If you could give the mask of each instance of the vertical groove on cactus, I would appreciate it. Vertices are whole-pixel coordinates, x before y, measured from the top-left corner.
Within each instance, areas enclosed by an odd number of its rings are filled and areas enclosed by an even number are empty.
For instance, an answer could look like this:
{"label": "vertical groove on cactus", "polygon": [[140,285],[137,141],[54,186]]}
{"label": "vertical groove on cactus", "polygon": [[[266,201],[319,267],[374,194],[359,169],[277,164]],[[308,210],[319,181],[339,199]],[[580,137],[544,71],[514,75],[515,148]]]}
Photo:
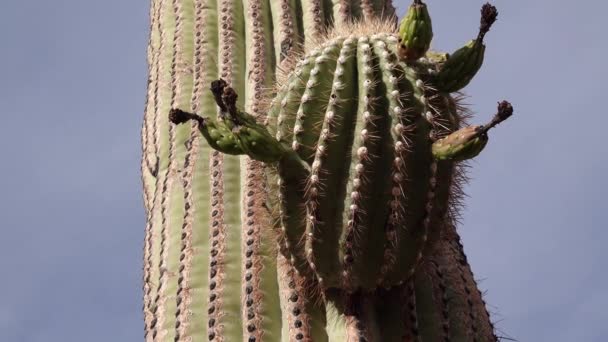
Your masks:
{"label": "vertical groove on cactus", "polygon": [[[172,146],[174,141],[175,129],[168,121],[164,115],[159,115],[158,123],[160,132],[159,147],[159,154],[162,162],[159,166],[159,176],[157,180],[157,188],[161,191],[158,197],[160,210],[159,235],[159,249],[153,248],[159,253],[159,257],[156,272],[158,281],[153,311],[155,318],[151,325],[153,332],[153,339],[166,338],[166,319],[169,314],[166,305],[170,305],[167,300],[170,293],[167,293],[168,279],[169,275],[168,262],[170,231],[174,224],[168,217],[170,210],[168,202],[172,183],[170,172],[175,162],[174,153]],[[160,48],[161,52],[159,70],[160,84],[173,85],[173,42],[175,31],[175,21],[171,1],[160,1],[160,12],[161,42]],[[158,95],[159,99],[159,113],[168,111],[171,106],[173,96],[172,87],[160,87]]]}
{"label": "vertical groove on cactus", "polygon": [[209,281],[208,285],[209,289],[209,302],[207,311],[208,315],[208,338],[211,342],[217,337],[221,341],[221,337],[222,330],[216,326],[217,321],[224,315],[224,296],[222,283],[225,270],[224,263],[226,227],[224,220],[224,198],[223,187],[224,181],[222,172],[223,168],[221,155],[219,152],[213,151],[211,159],[212,201],[211,210],[212,224],[209,274],[208,275]]}
{"label": "vertical groove on cactus", "polygon": [[[246,158],[244,170],[246,178],[243,217],[243,249],[245,265],[243,275],[243,320],[245,324],[244,331],[247,341],[278,340],[281,332],[281,313],[276,271],[275,240],[272,235],[273,228],[267,201],[265,171],[264,163]],[[246,6],[245,26],[247,68],[245,109],[260,121],[265,116],[261,109],[265,89],[270,88],[274,80],[275,60],[272,42],[273,36],[270,4],[268,0],[250,0],[245,2]],[[253,263],[250,269],[246,267],[249,260]],[[253,305],[246,305],[249,299],[254,301]]]}
{"label": "vertical groove on cactus", "polygon": [[325,21],[325,15],[323,5],[324,0],[303,0],[301,3],[302,16],[304,39],[305,45],[307,48],[311,46],[320,39],[321,39],[324,33]]}
{"label": "vertical groove on cactus", "polygon": [[[303,117],[316,125],[316,118],[309,118],[317,111],[325,114],[320,123],[321,128],[316,145],[308,187],[308,197],[307,201],[309,220],[306,246],[310,265],[316,271],[320,285],[338,283],[341,275],[338,255],[339,250],[331,247],[338,243],[340,237],[348,168],[342,156],[346,155],[351,148],[353,135],[354,115],[356,111],[356,89],[354,80],[356,45],[356,39],[346,39],[343,44],[329,47],[317,58],[317,64],[313,70],[318,67],[320,76],[329,71],[334,77],[325,76],[330,83],[326,90],[323,83],[311,77],[308,82],[319,82],[310,89],[311,99],[306,102],[303,97]],[[327,92],[329,89],[329,99],[327,99],[327,108],[320,102],[321,108],[315,106],[315,98],[320,98],[319,92]],[[303,123],[304,131],[315,132],[307,127]],[[328,69],[323,69],[325,63]]]}
{"label": "vertical groove on cactus", "polygon": [[344,274],[343,283],[348,284],[360,283],[363,288],[374,288],[378,270],[377,264],[381,261],[382,249],[373,247],[385,245],[384,235],[374,234],[372,227],[380,227],[384,225],[385,221],[382,213],[378,215],[368,209],[380,202],[386,202],[386,197],[381,185],[388,176],[388,153],[386,153],[387,137],[385,130],[388,123],[385,118],[376,114],[376,106],[381,105],[378,101],[380,97],[379,76],[380,72],[377,62],[377,58],[373,55],[367,38],[358,39],[357,53],[359,93],[358,116],[354,132],[355,136],[351,154],[350,178],[347,186],[346,207],[350,209],[346,212],[345,220],[347,228],[343,234],[341,244],[345,245],[342,259]]}
{"label": "vertical groove on cactus", "polygon": [[[157,298],[158,313],[157,334],[160,339],[173,339],[175,334],[175,315],[177,308],[176,300],[180,250],[181,250],[181,230],[184,213],[184,190],[181,181],[181,172],[186,151],[185,144],[190,134],[191,125],[184,125],[180,127],[169,126],[169,160],[163,185],[163,193],[161,205],[161,211],[163,219],[161,249],[161,276]],[[174,31],[171,65],[171,107],[190,107],[190,99],[192,88],[192,75],[191,70],[193,54],[192,29],[192,12],[194,6],[191,1],[182,1],[174,0],[172,4],[167,3],[167,23],[173,27]]]}
{"label": "vertical groove on cactus", "polygon": [[[379,285],[396,270],[405,274],[413,274],[413,265],[405,269],[398,263],[399,258],[397,251],[402,250],[400,244],[412,241],[406,234],[410,234],[419,227],[408,225],[405,221],[405,204],[413,199],[405,197],[412,192],[405,183],[410,176],[411,168],[416,165],[408,164],[406,158],[413,154],[415,149],[420,149],[414,136],[417,132],[426,129],[416,124],[416,112],[411,97],[413,91],[410,84],[405,80],[402,70],[396,63],[397,57],[393,51],[389,50],[384,42],[372,42],[372,48],[379,61],[379,66],[382,71],[381,77],[386,88],[385,92],[388,116],[391,121],[391,145],[394,150],[390,178],[392,182],[390,191],[389,212],[385,228],[387,244],[385,248],[384,258],[378,283]],[[417,249],[409,247],[406,251],[411,252]],[[421,183],[426,177],[416,179]]]}
{"label": "vertical groove on cactus", "polygon": [[[222,216],[223,225],[222,240],[217,247],[222,258],[218,260],[217,286],[222,306],[214,321],[209,320],[209,325],[215,327],[215,338],[219,341],[238,341],[244,338],[241,304],[241,296],[237,295],[241,292],[242,266],[250,265],[248,261],[243,260],[241,250],[242,243],[241,238],[242,233],[241,218],[242,209],[241,194],[241,175],[240,157],[219,154],[213,158],[217,159],[222,167],[220,171],[224,181],[213,189],[223,194],[222,203],[223,207]],[[245,29],[243,4],[236,0],[219,0],[219,50],[220,76],[229,82],[239,94],[245,94],[245,79],[239,75],[246,75],[245,58]],[[241,98],[237,104],[242,108],[245,100]]]}
{"label": "vertical groove on cactus", "polygon": [[[158,76],[156,68],[158,60],[159,46],[158,47],[159,31],[157,27],[159,11],[158,1],[152,1],[150,8],[149,42],[147,52],[147,62],[150,67],[149,70],[146,101],[145,106],[145,113],[156,113],[155,93],[158,88]],[[142,169],[144,169],[153,176],[156,176],[157,161],[157,147],[155,125],[155,117],[150,115],[144,115],[144,120],[142,128]],[[146,201],[146,208],[150,209],[152,205]]]}
{"label": "vertical groove on cactus", "polygon": [[403,308],[404,312],[403,316],[405,319],[405,329],[403,339],[406,341],[420,341],[419,334],[418,318],[416,296],[413,280],[411,279],[406,282],[402,288],[402,300],[404,304]]}
{"label": "vertical groove on cactus", "polygon": [[273,36],[276,66],[280,66],[285,59],[296,51],[299,50],[302,43],[301,37],[302,33],[298,25],[299,22],[296,11],[297,8],[295,0],[281,0],[279,1],[270,1],[271,12],[273,28],[274,29]]}
{"label": "vertical groove on cactus", "polygon": [[297,271],[291,264],[289,260],[279,253],[277,261],[277,266],[281,300],[282,326],[281,341],[297,342],[304,341],[308,342],[312,341],[327,342],[327,335],[325,331],[325,317],[321,306],[316,303],[316,299],[310,296],[310,289],[306,288],[305,281]]}
{"label": "vertical groove on cactus", "polygon": [[350,22],[351,18],[352,8],[352,1],[348,0],[330,0],[331,4],[331,8],[333,13],[333,25],[336,27],[342,27]]}
{"label": "vertical groove on cactus", "polygon": [[[184,166],[185,214],[182,230],[182,243],[180,259],[180,278],[178,282],[178,307],[176,327],[176,340],[204,340],[207,336],[209,285],[209,271],[210,254],[208,242],[212,238],[211,233],[212,224],[211,220],[210,181],[210,147],[202,141],[197,124],[192,127],[190,139],[187,143],[188,149]],[[208,108],[215,104],[207,89],[207,84],[217,76],[217,67],[211,60],[216,57],[210,54],[217,46],[217,37],[212,27],[217,23],[215,1],[207,0],[196,0],[194,9],[195,13],[193,33],[194,38],[194,64],[193,71],[194,83],[192,91],[191,106],[193,112],[197,112],[200,108]]]}
{"label": "vertical groove on cactus", "polygon": [[152,231],[152,218],[155,187],[155,170],[157,159],[155,138],[154,117],[148,114],[155,112],[154,92],[157,88],[157,74],[154,66],[157,64],[157,56],[158,50],[156,25],[157,21],[158,9],[157,2],[153,1],[150,6],[150,13],[149,40],[147,52],[147,62],[149,66],[149,70],[146,101],[145,106],[144,122],[142,126],[142,159],[141,166],[143,189],[144,205],[146,217],[145,235],[143,249],[143,307],[145,331],[145,338],[147,338],[147,333],[150,329],[150,323],[153,318],[151,311],[151,286],[150,282]]}
{"label": "vertical groove on cactus", "polygon": [[163,51],[161,49],[161,29],[160,25],[161,1],[157,0],[152,2],[151,7],[152,14],[151,19],[150,45],[152,54],[152,61],[149,65],[151,84],[149,84],[152,91],[148,103],[152,104],[152,108],[147,106],[145,116],[151,124],[151,139],[147,140],[148,144],[153,144],[143,147],[148,150],[152,149],[156,158],[154,165],[156,171],[150,176],[155,177],[149,182],[155,184],[152,186],[146,186],[145,189],[151,188],[152,194],[151,204],[148,205],[148,214],[144,244],[144,309],[145,339],[148,340],[152,338],[152,334],[155,317],[154,313],[155,309],[154,301],[156,296],[158,273],[158,251],[159,231],[159,211],[156,210],[160,192],[158,175],[158,171],[160,159],[159,150],[159,142],[160,128],[157,121],[163,116],[159,114],[159,93],[160,56]]}

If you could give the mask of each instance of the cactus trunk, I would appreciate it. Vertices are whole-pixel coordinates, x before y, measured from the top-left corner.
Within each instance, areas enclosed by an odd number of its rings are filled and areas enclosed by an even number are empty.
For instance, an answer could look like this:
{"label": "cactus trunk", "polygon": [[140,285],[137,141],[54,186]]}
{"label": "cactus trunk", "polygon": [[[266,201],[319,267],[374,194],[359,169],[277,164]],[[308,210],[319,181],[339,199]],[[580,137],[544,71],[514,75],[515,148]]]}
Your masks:
{"label": "cactus trunk", "polygon": [[[461,168],[451,160],[457,160],[449,133],[458,129],[457,104],[447,92],[467,84],[479,67],[465,74],[467,81],[456,84],[445,74],[418,76],[437,64],[422,62],[416,67],[401,62],[393,6],[385,0],[152,0],[148,55],[149,81],[142,136],[142,177],[147,220],[144,243],[144,316],[146,341],[496,341],[497,337],[452,223],[460,190]],[[265,121],[281,145],[278,151],[292,151],[276,165],[236,154],[259,156],[258,150],[234,137],[235,128],[222,126],[227,122],[208,86],[220,77],[240,96],[235,104],[261,125]],[[215,126],[198,119],[181,125],[170,124],[168,114],[174,109],[206,115],[219,123]],[[432,157],[430,133],[446,138],[432,148],[446,156],[443,160]],[[443,124],[437,130],[427,111]],[[276,89],[276,97],[270,106],[269,89]],[[423,55],[428,46],[426,41],[415,53]],[[227,141],[232,150],[215,151]],[[366,31],[340,36],[356,27]],[[437,89],[425,86],[430,82],[440,85]],[[220,135],[228,140],[209,141]],[[296,56],[305,56],[296,65]],[[326,35],[333,27],[337,33]],[[283,87],[275,87],[278,78]]]}

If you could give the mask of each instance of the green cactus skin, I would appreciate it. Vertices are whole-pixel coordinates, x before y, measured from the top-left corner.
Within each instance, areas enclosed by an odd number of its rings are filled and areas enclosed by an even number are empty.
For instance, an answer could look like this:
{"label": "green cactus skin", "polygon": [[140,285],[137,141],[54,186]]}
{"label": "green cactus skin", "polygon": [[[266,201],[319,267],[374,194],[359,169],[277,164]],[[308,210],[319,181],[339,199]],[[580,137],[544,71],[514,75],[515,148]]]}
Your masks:
{"label": "green cactus skin", "polygon": [[[357,185],[351,176],[332,180],[343,186],[346,199],[340,206],[370,206],[372,201],[393,196],[381,190],[382,179],[395,179],[394,152],[394,135],[390,132],[391,119],[353,120],[367,112],[377,111],[376,102],[389,107],[385,78],[391,76],[380,68],[379,47],[371,47],[374,80],[380,80],[366,89],[353,73],[345,72],[342,79],[349,87],[334,87],[335,69],[327,60],[332,80],[319,79],[322,88],[341,97],[367,91],[373,99],[367,108],[361,96],[352,102],[354,113],[344,113],[341,103],[333,112],[337,125],[327,121],[328,128],[352,132],[350,138],[327,137],[332,146],[327,151],[335,156],[341,148],[355,158],[334,165],[318,152],[317,145],[303,147],[310,155],[291,154],[298,109],[309,114],[301,124],[308,125],[310,117],[320,121],[310,132],[321,131],[328,116],[326,107],[320,115],[300,102],[307,90],[307,81],[323,51],[309,54],[309,66],[301,65],[299,76],[285,77],[293,86],[279,91],[277,98],[285,98],[286,105],[267,108],[267,89],[272,88],[277,70],[290,71],[295,54],[323,43],[330,22],[343,32],[350,30],[350,21],[384,16],[394,29],[394,9],[389,1],[321,1],[153,0],[150,12],[149,83],[142,135],[143,153],[142,166],[147,222],[144,243],[144,312],[146,341],[359,341],[401,341],[425,317],[439,317],[443,309],[436,297],[411,301],[427,292],[429,287],[411,286],[412,279],[387,291],[376,284],[399,283],[403,274],[397,269],[418,257],[413,253],[399,254],[407,243],[404,239],[393,248],[376,248],[374,258],[388,267],[381,268],[366,259],[346,267],[343,261],[351,249],[357,261],[356,249],[385,244],[402,229],[378,234],[370,227],[384,227],[381,216],[371,218],[346,210],[331,215],[344,224],[340,232],[330,232],[340,248],[329,251],[340,261],[332,265],[321,265],[327,273],[334,265],[348,272],[337,277],[337,289],[318,282],[305,249],[306,220],[308,194],[297,180],[309,180],[315,158],[326,168],[349,175],[368,162],[356,152],[364,146],[370,156],[379,154],[385,169],[373,169],[373,174],[386,177],[362,184],[364,193],[373,193],[373,200],[352,194]],[[214,97],[207,89],[212,81],[222,77],[242,96],[237,105],[261,124],[268,114],[273,134],[281,133],[286,154],[271,166],[254,159],[265,159],[264,155],[240,148],[232,153],[249,152],[253,158],[219,153],[206,141],[200,119],[178,126],[168,123],[168,114],[172,108],[208,115],[209,121],[221,126],[224,138],[238,138],[229,123],[217,115]],[[426,244],[421,251],[442,267],[446,285],[454,286],[447,318],[454,325],[460,315],[473,313],[475,318],[445,336],[464,336],[459,340],[498,340],[465,260],[455,260],[449,247],[459,239],[455,232],[444,243]],[[357,70],[364,68],[357,39],[356,55],[344,65]],[[415,74],[405,72],[406,77],[397,81],[398,90],[412,85]],[[451,161],[441,161],[436,169],[439,178],[450,178],[440,172],[452,170]],[[440,217],[439,212],[452,210],[436,204],[430,208],[430,217]],[[442,185],[450,197],[458,197],[454,182]],[[441,69],[430,55],[416,63]],[[431,87],[412,87],[417,98]],[[385,49],[396,52],[397,44],[388,40]],[[422,273],[428,263],[425,257],[417,262]],[[338,59],[345,50],[343,42],[334,52]],[[371,29],[383,33],[387,25],[376,25]],[[311,240],[309,246],[323,246],[323,241]],[[419,174],[428,174],[430,169],[420,167]],[[436,103],[438,109],[456,106]],[[367,292],[355,290],[361,286],[374,290]],[[463,285],[458,272],[468,277]],[[435,335],[427,330],[419,338]],[[328,101],[311,101],[325,107]],[[444,235],[429,240],[444,241]],[[455,119],[447,126],[458,127]],[[318,203],[330,203],[321,196]],[[306,140],[315,136],[305,132]],[[361,233],[370,239],[358,239]],[[359,244],[349,246],[349,239]],[[435,104],[433,94],[428,103]],[[281,205],[273,205],[275,197]],[[421,106],[418,98],[413,105]]]}
{"label": "green cactus skin", "polygon": [[431,17],[428,12],[427,6],[421,0],[416,0],[409,8],[405,16],[401,22],[399,30],[400,48],[399,50],[401,58],[408,61],[414,61],[424,56],[429,49],[433,36]]}

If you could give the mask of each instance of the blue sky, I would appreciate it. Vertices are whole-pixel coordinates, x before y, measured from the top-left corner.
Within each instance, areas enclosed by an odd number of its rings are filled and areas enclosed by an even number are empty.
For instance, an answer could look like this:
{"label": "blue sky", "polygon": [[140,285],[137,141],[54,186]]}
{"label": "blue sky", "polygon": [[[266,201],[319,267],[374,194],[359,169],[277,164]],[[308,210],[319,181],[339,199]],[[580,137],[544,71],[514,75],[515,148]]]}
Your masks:
{"label": "blue sky", "polygon": [[[0,159],[0,217],[2,221],[0,243],[0,341],[142,341],[141,290],[141,260],[144,219],[139,179],[140,127],[145,97],[148,2],[55,0],[51,2],[6,0],[0,3]],[[500,19],[487,38],[486,62],[479,75],[466,90],[478,124],[490,119],[498,100],[509,99],[516,108],[515,116],[492,132],[489,147],[475,160],[461,232],[467,253],[500,328],[519,341],[608,341],[608,276],[605,271],[608,258],[607,199],[608,154],[602,137],[608,122],[604,94],[608,77],[605,15],[608,5],[598,0],[570,2],[542,0],[516,1],[496,0]],[[478,24],[478,11],[483,1],[427,1],[434,19],[436,49],[453,51],[474,35]],[[407,1],[397,1],[402,15]]]}

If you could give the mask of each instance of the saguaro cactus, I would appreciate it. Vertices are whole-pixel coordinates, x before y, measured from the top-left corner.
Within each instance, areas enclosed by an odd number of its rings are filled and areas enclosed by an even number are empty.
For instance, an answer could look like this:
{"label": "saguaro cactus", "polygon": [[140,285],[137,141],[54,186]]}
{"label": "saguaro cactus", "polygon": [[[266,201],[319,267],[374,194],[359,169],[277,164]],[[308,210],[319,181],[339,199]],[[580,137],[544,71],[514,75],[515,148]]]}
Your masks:
{"label": "saguaro cactus", "polygon": [[[486,5],[482,11],[482,26],[477,39],[452,55],[427,52],[432,35],[431,19],[422,1],[414,1],[398,32],[392,6],[384,1],[219,1],[157,0],[152,2],[152,21],[149,53],[150,81],[143,131],[144,158],[142,164],[145,200],[148,216],[144,252],[144,308],[147,340],[296,341],[376,341],[429,340],[488,341],[497,339],[454,228],[462,175],[456,161],[474,157],[487,143],[487,131],[512,113],[510,104],[502,102],[497,115],[488,125],[460,128],[464,113],[450,93],[464,87],[479,69],[483,58],[483,37],[497,16],[494,7]],[[276,97],[270,103],[267,89],[275,89]]]}

